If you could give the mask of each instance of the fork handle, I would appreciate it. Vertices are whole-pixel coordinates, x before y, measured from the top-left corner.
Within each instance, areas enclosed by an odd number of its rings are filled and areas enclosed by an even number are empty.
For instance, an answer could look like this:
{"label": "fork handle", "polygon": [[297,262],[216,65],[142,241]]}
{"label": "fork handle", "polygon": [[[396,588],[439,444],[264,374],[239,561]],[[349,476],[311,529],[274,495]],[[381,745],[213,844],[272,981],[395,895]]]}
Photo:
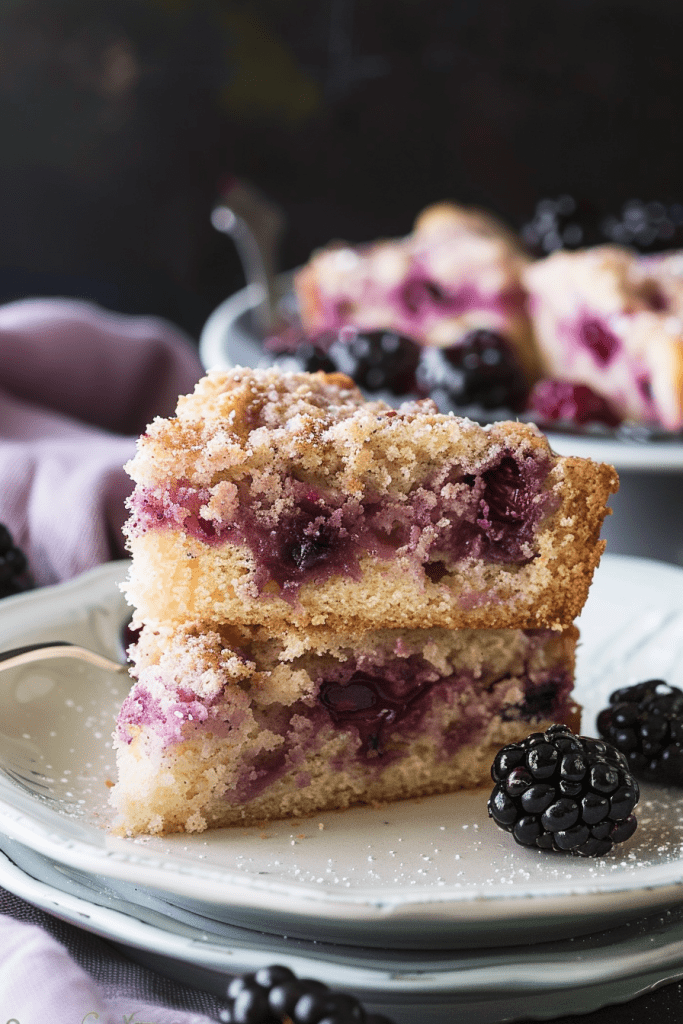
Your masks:
{"label": "fork handle", "polygon": [[16,648],[0,652],[0,672],[10,668],[48,660],[52,658],[70,658],[84,661],[96,667],[120,673],[127,671],[127,666],[109,659],[86,648],[64,641],[49,641]]}

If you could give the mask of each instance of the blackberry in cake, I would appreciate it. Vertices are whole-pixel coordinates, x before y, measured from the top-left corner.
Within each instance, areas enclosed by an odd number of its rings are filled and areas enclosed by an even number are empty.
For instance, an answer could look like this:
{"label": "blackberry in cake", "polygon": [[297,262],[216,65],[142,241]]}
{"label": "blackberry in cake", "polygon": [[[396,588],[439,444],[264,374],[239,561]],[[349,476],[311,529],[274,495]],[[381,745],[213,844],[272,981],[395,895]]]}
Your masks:
{"label": "blackberry in cake", "polygon": [[135,610],[135,625],[215,623],[266,625],[275,633],[285,627],[325,626],[333,630],[389,628],[562,628],[571,624],[582,608],[603,547],[599,535],[608,497],[619,485],[613,467],[556,455],[536,427],[519,423],[494,423],[487,427],[437,411],[430,401],[405,404],[396,410],[379,401],[366,401],[351,380],[341,375],[294,374],[239,368],[209,374],[179,403],[176,417],[156,420],[141,439],[128,471],[136,482],[126,532],[133,563],[125,591]]}
{"label": "blackberry in cake", "polygon": [[425,346],[447,347],[456,345],[472,330],[490,330],[504,337],[530,380],[535,377],[537,365],[520,277],[528,260],[514,234],[489,214],[441,202],[425,209],[416,220],[412,233],[403,238],[379,241],[364,245],[332,244],[316,252],[294,279],[303,330],[312,339],[336,336],[341,328],[352,327],[364,332],[391,331]]}
{"label": "blackberry in cake", "polygon": [[481,785],[486,781],[495,750],[553,722],[576,722],[577,710],[571,698],[577,630],[514,630],[382,629],[364,633],[288,628],[274,636],[266,627],[199,623],[186,626],[144,626],[131,655],[135,683],[121,709],[115,736],[119,777],[111,798],[119,814],[118,829],[124,833],[188,831],[301,815],[365,802],[388,801]]}
{"label": "blackberry in cake", "polygon": [[571,252],[559,252],[527,266],[524,277],[529,294],[530,310],[545,376],[587,387],[603,398],[619,419],[654,424],[676,432],[683,427],[683,254],[677,253],[638,257],[634,252],[609,245]]}
{"label": "blackberry in cake", "polygon": [[565,380],[545,378],[537,382],[528,398],[528,408],[533,414],[535,421],[545,426],[560,423],[566,426],[601,423],[605,426],[614,428],[620,425],[621,419],[603,396],[599,395],[587,385],[572,383]]}

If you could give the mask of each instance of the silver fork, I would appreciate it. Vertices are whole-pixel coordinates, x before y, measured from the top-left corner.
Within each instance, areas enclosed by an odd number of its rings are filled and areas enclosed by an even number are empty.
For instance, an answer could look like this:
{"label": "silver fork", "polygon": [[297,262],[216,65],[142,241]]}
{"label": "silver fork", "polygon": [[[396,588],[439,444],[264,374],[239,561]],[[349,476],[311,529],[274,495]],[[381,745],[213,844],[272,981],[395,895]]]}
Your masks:
{"label": "silver fork", "polygon": [[127,665],[112,660],[88,649],[65,641],[48,641],[41,643],[33,644],[0,652],[0,672],[11,668],[56,658],[68,658],[80,660],[99,668],[119,673],[127,672]]}

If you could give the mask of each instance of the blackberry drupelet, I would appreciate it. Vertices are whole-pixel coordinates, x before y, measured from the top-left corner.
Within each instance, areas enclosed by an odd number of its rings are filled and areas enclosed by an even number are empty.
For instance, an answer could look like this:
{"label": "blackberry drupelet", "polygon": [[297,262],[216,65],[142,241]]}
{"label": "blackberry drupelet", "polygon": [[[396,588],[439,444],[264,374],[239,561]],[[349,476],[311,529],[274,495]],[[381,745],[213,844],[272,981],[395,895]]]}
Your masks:
{"label": "blackberry drupelet", "polygon": [[613,691],[609,699],[609,706],[600,712],[597,721],[598,731],[625,756],[631,772],[645,780],[683,785],[683,690],[667,685],[663,680],[653,679]]}
{"label": "blackberry drupelet", "polygon": [[604,741],[576,735],[566,725],[553,725],[543,733],[533,733],[522,742],[505,746],[496,755],[491,772],[495,785],[488,802],[488,814],[500,828],[511,833],[518,844],[546,850],[565,851],[584,856],[601,856],[634,834],[637,824],[633,811],[639,799],[638,785],[630,774],[625,756]]}
{"label": "blackberry drupelet", "polygon": [[394,1024],[389,1018],[379,1014],[366,1014],[359,1000],[349,995],[333,992],[323,983],[310,979],[298,979],[289,968],[278,965],[271,965],[255,972],[237,976],[229,984],[227,991],[230,1008],[221,1012],[220,1019],[225,1024],[280,1024],[285,1020],[291,1020],[295,1024]]}
{"label": "blackberry drupelet", "polygon": [[11,534],[5,525],[0,524],[0,598],[2,598],[23,592],[32,588],[33,582],[29,573],[27,559],[22,550],[15,545]]}
{"label": "blackberry drupelet", "polygon": [[467,333],[458,344],[444,349],[424,348],[418,372],[419,388],[431,396],[443,411],[456,410],[474,406],[484,410],[503,409],[519,412],[525,408],[528,394],[528,383],[511,347],[504,338],[492,331],[481,329]]}

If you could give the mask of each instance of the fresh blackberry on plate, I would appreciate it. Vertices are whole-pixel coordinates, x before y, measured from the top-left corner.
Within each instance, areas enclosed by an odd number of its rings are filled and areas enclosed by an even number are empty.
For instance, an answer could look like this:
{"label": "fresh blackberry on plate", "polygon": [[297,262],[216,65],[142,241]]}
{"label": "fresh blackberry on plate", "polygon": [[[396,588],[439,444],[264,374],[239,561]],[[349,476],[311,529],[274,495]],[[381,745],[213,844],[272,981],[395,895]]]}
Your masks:
{"label": "fresh blackberry on plate", "polygon": [[251,973],[235,977],[228,986],[227,995],[230,1007],[220,1013],[220,1020],[226,1024],[278,1024],[285,1020],[298,1024],[394,1024],[390,1019],[380,1014],[367,1014],[359,1000],[352,996],[331,991],[324,983],[310,979],[298,979],[289,968],[278,965],[272,965]]}
{"label": "fresh blackberry on plate", "polygon": [[631,771],[645,780],[683,785],[683,690],[667,685],[663,680],[653,679],[613,691],[609,699],[609,706],[600,712],[597,721],[598,731],[625,756]]}
{"label": "fresh blackberry on plate", "polygon": [[543,733],[533,733],[520,743],[509,744],[501,749],[495,757],[491,772],[495,785],[488,802],[488,814],[500,828],[511,833],[518,844],[545,850],[564,851],[583,856],[602,856],[632,836],[638,826],[633,812],[639,798],[638,784],[630,773],[626,759],[616,748],[603,741],[576,735],[565,725],[553,725]]}
{"label": "fresh blackberry on plate", "polygon": [[11,534],[5,525],[0,524],[0,599],[9,596],[31,589],[33,583],[28,570],[28,561],[22,550],[15,545]]}
{"label": "fresh blackberry on plate", "polygon": [[543,257],[559,249],[567,249],[571,250],[595,244],[604,240],[600,230],[600,218],[596,209],[587,201],[567,194],[551,198],[543,198],[537,204],[531,220],[523,225],[520,232],[523,241],[534,256]]}
{"label": "fresh blackberry on plate", "polygon": [[533,216],[520,230],[522,239],[532,254],[540,258],[560,249],[572,250],[598,244],[612,243],[629,247],[641,253],[646,253],[683,248],[683,203],[679,201],[642,200],[634,197],[623,203],[618,213],[600,212],[588,201],[566,194],[553,198],[543,198],[537,203]]}
{"label": "fresh blackberry on plate", "polygon": [[443,411],[454,410],[475,406],[484,410],[503,409],[520,412],[525,406],[528,393],[528,385],[524,374],[509,343],[495,332],[482,329],[467,333],[457,345],[446,348],[424,348],[418,372],[418,382],[420,389],[430,395]]}
{"label": "fresh blackberry on plate", "polygon": [[658,200],[644,202],[639,199],[632,199],[623,204],[619,216],[611,215],[604,218],[601,227],[605,240],[633,248],[640,252],[645,253],[676,249],[683,247],[683,203],[679,202],[666,203]]}
{"label": "fresh blackberry on plate", "polygon": [[415,341],[388,330],[364,331],[345,326],[326,348],[327,356],[336,370],[349,375],[362,390],[372,393],[387,391],[397,396],[407,395],[416,390],[416,374],[421,348]]}
{"label": "fresh blackberry on plate", "polygon": [[276,358],[276,365],[284,371],[314,373],[320,371],[327,373],[333,373],[338,369],[328,354],[326,348],[309,341],[304,341],[292,352],[279,353]]}

